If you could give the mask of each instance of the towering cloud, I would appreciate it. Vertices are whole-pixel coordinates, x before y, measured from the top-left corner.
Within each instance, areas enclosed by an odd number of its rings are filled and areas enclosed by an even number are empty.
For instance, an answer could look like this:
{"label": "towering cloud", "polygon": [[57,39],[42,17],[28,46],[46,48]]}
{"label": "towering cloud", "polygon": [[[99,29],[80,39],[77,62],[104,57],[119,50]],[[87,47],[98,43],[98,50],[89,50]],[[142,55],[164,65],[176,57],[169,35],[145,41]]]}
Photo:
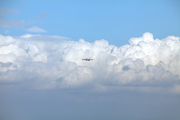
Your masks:
{"label": "towering cloud", "polygon": [[[57,36],[45,36],[28,34],[18,37],[4,36],[0,34],[0,83],[26,83],[33,89],[76,88],[83,87],[85,86],[94,90],[126,89],[132,89],[152,91],[153,90],[167,89],[173,92],[180,92],[180,44],[179,37],[169,36],[161,40],[157,39],[153,39],[153,35],[150,33],[144,33],[142,37],[136,38],[132,38],[129,40],[129,44],[119,47],[113,45],[109,45],[108,41],[104,40],[97,40],[92,43],[87,42],[81,38],[79,41],[69,41],[68,38]],[[89,58],[87,57],[93,58],[93,61],[82,61],[83,58]]]}

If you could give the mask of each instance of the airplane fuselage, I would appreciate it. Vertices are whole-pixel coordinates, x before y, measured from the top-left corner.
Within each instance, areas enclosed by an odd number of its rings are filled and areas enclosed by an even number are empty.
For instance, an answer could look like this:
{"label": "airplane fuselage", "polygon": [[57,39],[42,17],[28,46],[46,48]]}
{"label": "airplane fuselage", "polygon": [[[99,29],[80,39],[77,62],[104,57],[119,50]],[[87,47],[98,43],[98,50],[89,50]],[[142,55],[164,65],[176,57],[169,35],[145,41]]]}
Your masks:
{"label": "airplane fuselage", "polygon": [[94,60],[89,58],[87,59],[83,59],[81,60],[89,61]]}

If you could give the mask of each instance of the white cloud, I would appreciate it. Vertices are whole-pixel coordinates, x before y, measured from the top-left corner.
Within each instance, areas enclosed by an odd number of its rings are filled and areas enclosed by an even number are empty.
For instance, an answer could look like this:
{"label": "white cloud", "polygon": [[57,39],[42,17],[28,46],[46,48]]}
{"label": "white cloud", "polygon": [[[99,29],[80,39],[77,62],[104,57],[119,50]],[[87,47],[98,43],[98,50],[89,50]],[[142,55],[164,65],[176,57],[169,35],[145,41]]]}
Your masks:
{"label": "white cloud", "polygon": [[[88,86],[93,89],[99,91],[127,89],[134,90],[151,91],[168,89],[170,91],[179,91],[180,71],[180,44],[179,37],[169,36],[161,40],[157,39],[154,40],[152,33],[144,33],[142,37],[136,38],[131,38],[129,41],[130,44],[119,47],[113,45],[109,45],[107,40],[97,40],[92,43],[87,42],[81,38],[79,41],[67,41],[68,38],[59,36],[45,36],[28,34],[18,37],[4,36],[0,35],[0,72],[1,70],[0,78],[0,82],[30,81],[34,81],[30,86],[35,89],[43,89],[66,88],[77,88],[85,86]],[[95,60],[88,62],[82,60],[82,58],[88,58],[89,56]]]}
{"label": "white cloud", "polygon": [[16,20],[8,21],[2,19],[6,16],[3,16],[6,14],[15,13],[18,11],[15,9],[10,9],[4,8],[0,8],[0,27],[22,27],[26,24],[25,23],[24,21],[18,21]]}
{"label": "white cloud", "polygon": [[28,29],[27,30],[27,31],[32,32],[47,32],[47,31],[43,29],[36,26],[32,27]]}
{"label": "white cloud", "polygon": [[4,8],[0,8],[0,15],[13,13],[16,13],[18,11],[16,9],[12,9]]}
{"label": "white cloud", "polygon": [[8,21],[0,20],[0,26],[3,27],[22,27],[26,24],[25,23],[24,21]]}
{"label": "white cloud", "polygon": [[29,21],[25,24],[29,25],[34,24],[38,21]]}
{"label": "white cloud", "polygon": [[10,9],[4,8],[0,8],[0,14],[7,14],[17,12],[17,10],[15,9]]}
{"label": "white cloud", "polygon": [[46,12],[42,12],[38,17],[39,18],[44,18],[50,15]]}
{"label": "white cloud", "polygon": [[20,21],[16,20],[12,20],[8,21],[3,19],[7,16],[5,15],[7,15],[11,13],[17,13],[17,11],[18,10],[14,9],[0,8],[0,27],[23,27],[25,25],[35,24],[37,22],[35,21],[29,21],[26,23],[25,24],[24,20]]}
{"label": "white cloud", "polygon": [[4,32],[6,34],[10,32],[7,30]]}

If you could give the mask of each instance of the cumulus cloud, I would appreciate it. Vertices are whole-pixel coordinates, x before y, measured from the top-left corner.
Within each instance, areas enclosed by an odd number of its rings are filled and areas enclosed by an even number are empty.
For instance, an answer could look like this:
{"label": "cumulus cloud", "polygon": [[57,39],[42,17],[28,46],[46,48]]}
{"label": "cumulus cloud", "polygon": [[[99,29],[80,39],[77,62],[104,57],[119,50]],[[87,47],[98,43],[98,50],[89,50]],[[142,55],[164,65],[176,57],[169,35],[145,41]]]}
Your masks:
{"label": "cumulus cloud", "polygon": [[36,26],[32,27],[28,29],[27,30],[27,31],[32,32],[47,32],[47,31],[43,29]]}
{"label": "cumulus cloud", "polygon": [[[101,91],[126,89],[146,91],[161,90],[166,90],[170,92],[174,92],[179,93],[180,79],[180,44],[179,37],[169,36],[161,40],[157,39],[154,39],[152,33],[144,33],[142,37],[129,39],[129,44],[119,47],[113,45],[109,45],[108,41],[104,40],[97,40],[92,43],[87,42],[81,38],[79,41],[70,41],[68,38],[59,36],[45,36],[28,34],[18,37],[6,36],[0,35],[0,82],[3,83],[19,82],[21,81],[31,83],[30,87],[34,89],[48,89],[79,88],[85,86],[94,90],[99,90]],[[95,59],[92,61],[82,61],[82,58],[90,58],[88,57]]]}

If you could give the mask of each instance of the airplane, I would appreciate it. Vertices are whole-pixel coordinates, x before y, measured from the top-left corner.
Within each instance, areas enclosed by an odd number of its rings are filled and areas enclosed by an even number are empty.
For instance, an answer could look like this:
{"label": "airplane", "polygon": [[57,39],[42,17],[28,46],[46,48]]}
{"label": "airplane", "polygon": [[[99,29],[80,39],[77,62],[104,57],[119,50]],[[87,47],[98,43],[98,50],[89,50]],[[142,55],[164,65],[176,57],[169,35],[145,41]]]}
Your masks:
{"label": "airplane", "polygon": [[94,59],[87,58],[85,59],[83,59],[81,60],[90,61]]}

